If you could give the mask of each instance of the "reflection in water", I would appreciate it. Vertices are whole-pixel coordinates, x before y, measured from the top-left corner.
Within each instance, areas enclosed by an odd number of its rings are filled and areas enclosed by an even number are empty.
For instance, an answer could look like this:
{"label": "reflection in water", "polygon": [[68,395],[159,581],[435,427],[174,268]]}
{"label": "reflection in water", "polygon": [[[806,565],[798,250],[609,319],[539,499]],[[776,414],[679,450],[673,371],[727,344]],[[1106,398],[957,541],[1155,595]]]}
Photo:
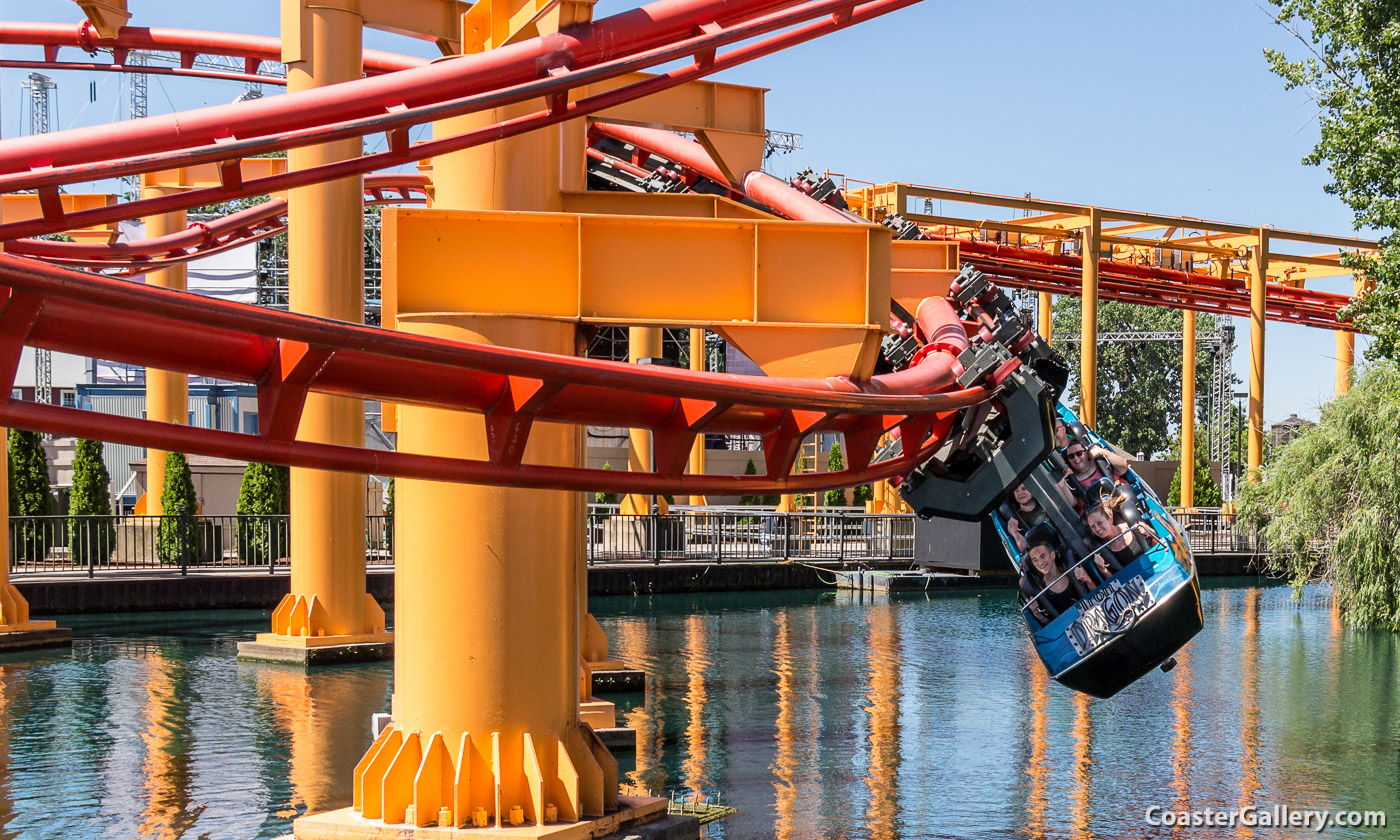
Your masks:
{"label": "reflection in water", "polygon": [[[1243,625],[1240,635],[1240,758],[1241,774],[1238,806],[1242,808],[1260,804],[1257,795],[1260,787],[1259,774],[1259,751],[1260,747],[1259,716],[1258,631],[1261,592],[1256,588],[1245,592]],[[1240,826],[1239,837],[1253,837],[1253,831],[1247,826]]]}
{"label": "reflection in water", "polygon": [[1049,774],[1047,759],[1047,689],[1049,678],[1033,649],[1028,647],[1026,662],[1030,687],[1030,755],[1026,769],[1029,780],[1029,793],[1027,807],[1026,833],[1032,838],[1044,837],[1046,827],[1047,785]]}
{"label": "reflection in water", "polygon": [[[1171,809],[1177,813],[1191,809],[1190,782],[1193,772],[1191,751],[1192,747],[1191,659],[1189,646],[1176,654],[1177,666],[1172,672],[1174,679],[1171,701],[1173,724],[1172,759],[1172,789],[1174,797]],[[1183,827],[1175,827],[1173,836],[1183,834]]]}
{"label": "reflection in water", "polygon": [[15,684],[19,669],[15,666],[0,665],[0,721],[5,725],[0,725],[0,840],[12,840],[19,835],[7,829],[14,815],[11,793],[12,776],[10,743],[12,694],[18,688]]}
{"label": "reflection in water", "polygon": [[683,764],[683,784],[697,796],[703,796],[711,791],[713,781],[709,778],[707,734],[705,716],[710,700],[706,685],[706,679],[713,662],[710,656],[707,617],[697,613],[686,619],[686,646],[683,654],[687,678],[687,691],[686,695],[687,723],[685,737],[686,758]]}
{"label": "reflection in water", "polygon": [[793,780],[797,762],[797,755],[794,733],[795,724],[794,669],[789,610],[777,615],[773,655],[774,673],[777,678],[777,715],[775,725],[775,753],[773,767],[777,819],[774,834],[778,840],[789,840],[793,835],[797,818],[796,808],[797,792]]}
{"label": "reflection in water", "polygon": [[1092,739],[1092,721],[1090,713],[1090,698],[1086,695],[1074,692],[1073,752],[1072,767],[1073,787],[1071,795],[1072,836],[1076,838],[1090,838],[1094,835],[1090,829],[1092,766],[1090,751]]}
{"label": "reflection in water", "polygon": [[631,709],[625,714],[626,726],[636,731],[635,769],[626,774],[627,783],[640,790],[658,792],[664,789],[667,775],[662,763],[664,740],[664,720],[662,706],[665,696],[658,674],[652,665],[655,661],[651,653],[652,629],[645,621],[631,621],[619,625],[617,632],[609,632],[609,638],[615,639],[619,658],[623,661],[648,670],[643,705]]}
{"label": "reflection in water", "polygon": [[898,789],[897,779],[900,768],[900,742],[899,709],[901,696],[900,681],[900,635],[894,606],[886,604],[870,607],[869,626],[869,656],[870,668],[868,698],[869,731],[870,743],[868,776],[865,780],[870,794],[866,817],[867,829],[872,840],[890,840],[900,837]]}
{"label": "reflection in water", "polygon": [[[660,791],[668,779],[720,793],[741,813],[706,828],[714,840],[769,840],[780,829],[794,840],[860,840],[901,837],[995,838],[1168,837],[1141,824],[1143,807],[1226,808],[1243,804],[1367,809],[1399,814],[1400,635],[1341,630],[1322,591],[1295,604],[1285,588],[1205,590],[1206,609],[1218,611],[1168,675],[1154,673],[1109,701],[1084,701],[1048,679],[1028,649],[1012,592],[957,593],[874,604],[839,602],[816,593],[760,593],[595,600],[592,607],[625,656],[647,666],[651,688],[619,711],[643,733],[635,778]],[[235,663],[233,639],[266,627],[266,614],[249,613],[242,627],[226,612],[122,618],[67,618],[79,638],[72,652],[0,656],[0,839],[126,840],[139,837],[265,840],[290,834],[290,812],[337,805],[367,738],[367,713],[383,708],[392,674],[388,665],[343,666],[307,674]],[[1234,828],[1209,834],[1189,829],[1181,838],[1240,836]],[[1314,835],[1260,830],[1260,840]],[[1334,831],[1326,836],[1354,839],[1365,833]]]}
{"label": "reflection in water", "polygon": [[276,812],[278,817],[287,818],[344,807],[352,800],[352,776],[341,769],[354,765],[370,746],[372,714],[386,710],[383,701],[388,689],[388,669],[331,669],[310,675],[302,668],[263,663],[250,663],[243,666],[252,672],[259,696],[270,707],[275,724],[289,747],[287,775],[289,798]]}
{"label": "reflection in water", "polygon": [[167,840],[182,837],[199,818],[206,806],[192,807],[193,768],[191,758],[194,742],[190,718],[191,707],[198,698],[181,663],[171,661],[163,648],[153,646],[146,658],[145,696],[142,712],[145,725],[140,735],[144,748],[142,773],[145,803],[139,819],[140,837]]}

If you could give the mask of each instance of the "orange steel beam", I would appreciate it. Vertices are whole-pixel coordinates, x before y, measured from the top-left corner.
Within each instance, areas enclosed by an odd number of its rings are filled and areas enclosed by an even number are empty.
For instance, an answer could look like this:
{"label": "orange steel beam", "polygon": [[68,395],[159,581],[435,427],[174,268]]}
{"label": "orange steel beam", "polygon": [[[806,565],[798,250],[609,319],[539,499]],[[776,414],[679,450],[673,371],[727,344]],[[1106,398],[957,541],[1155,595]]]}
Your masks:
{"label": "orange steel beam", "polygon": [[[117,202],[115,195],[105,194],[65,193],[46,196],[35,193],[7,193],[0,196],[0,226],[32,220],[36,220],[114,206]],[[91,242],[110,243],[118,236],[117,224],[113,221],[66,231],[77,242]]]}
{"label": "orange steel beam", "polygon": [[[958,388],[949,369],[931,380],[916,368],[859,383],[844,379],[796,380],[676,371],[428,339],[209,299],[56,268],[0,254],[0,285],[12,290],[0,314],[0,343],[12,377],[22,344],[259,385],[260,431],[257,435],[196,428],[8,399],[0,404],[0,423],[143,446],[324,469],[520,487],[726,495],[785,489],[797,492],[849,485],[904,474],[933,454],[958,410],[990,398],[984,387]],[[294,437],[307,391],[488,413],[492,461],[474,461],[297,441]],[[534,420],[652,428],[661,450],[680,455],[660,458],[655,473],[553,468],[519,462]],[[767,460],[765,476],[681,475],[694,435],[704,432],[758,434],[787,454]],[[851,446],[850,468],[842,472],[788,476],[797,449],[782,442],[829,430],[871,443],[864,450]],[[867,461],[880,432],[900,427],[906,454],[871,466]]]}
{"label": "orange steel beam", "polygon": [[841,374],[864,378],[872,371],[888,315],[890,294],[889,231],[875,226],[764,221],[389,209],[383,219],[385,242],[396,242],[399,269],[386,274],[383,311],[508,312],[597,324],[706,326],[724,334],[771,375],[815,376]]}

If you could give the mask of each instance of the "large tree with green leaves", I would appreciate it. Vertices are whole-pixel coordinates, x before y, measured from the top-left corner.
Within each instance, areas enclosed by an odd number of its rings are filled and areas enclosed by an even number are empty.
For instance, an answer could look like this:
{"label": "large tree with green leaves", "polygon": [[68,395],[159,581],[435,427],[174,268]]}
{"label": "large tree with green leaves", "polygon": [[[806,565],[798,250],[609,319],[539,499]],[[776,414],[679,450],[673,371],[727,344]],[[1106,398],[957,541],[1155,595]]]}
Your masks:
{"label": "large tree with green leaves", "polygon": [[[1180,341],[1133,341],[1098,344],[1097,351],[1097,431],[1114,445],[1131,454],[1141,452],[1150,456],[1170,450],[1173,431],[1179,429],[1181,416],[1182,348]],[[1184,318],[1179,310],[1100,300],[1098,307],[1098,332],[1181,332]],[[1061,296],[1055,301],[1052,346],[1063,355],[1076,375],[1079,369],[1080,343],[1062,340],[1081,335],[1081,299],[1077,296]],[[1210,350],[1202,341],[1196,350],[1197,422],[1209,422],[1209,403],[1201,397],[1208,392],[1212,371]],[[1216,330],[1216,318],[1208,314],[1197,314],[1198,334]],[[1073,407],[1078,406],[1080,385],[1077,375],[1072,379],[1066,402]]]}
{"label": "large tree with green leaves", "polygon": [[1377,257],[1349,256],[1346,261],[1375,286],[1342,314],[1375,337],[1368,351],[1369,357],[1400,360],[1400,246],[1393,234],[1400,222],[1400,128],[1400,2],[1389,0],[1269,0],[1277,10],[1276,21],[1300,42],[1294,59],[1282,50],[1265,50],[1270,68],[1284,80],[1286,88],[1306,90],[1320,113],[1320,140],[1303,162],[1326,166],[1332,179],[1325,191],[1339,197],[1353,210],[1356,226],[1379,228],[1387,232]]}
{"label": "large tree with green leaves", "polygon": [[[49,481],[48,466],[39,433],[11,428],[8,436],[9,496],[9,512],[11,516],[28,517],[44,517],[52,515],[53,500]],[[25,519],[11,527],[11,555],[17,560],[39,561],[43,559],[53,538],[50,523],[41,520]]]}
{"label": "large tree with green leaves", "polygon": [[286,518],[290,512],[289,493],[289,467],[251,462],[245,468],[235,511],[240,517],[236,526],[238,555],[243,562],[262,564],[288,555],[288,527]]}
{"label": "large tree with green leaves", "polygon": [[68,541],[70,556],[76,561],[84,563],[102,563],[109,558],[115,546],[115,527],[111,517],[110,476],[103,460],[103,444],[99,440],[79,439],[76,446],[69,500]]}
{"label": "large tree with green leaves", "polygon": [[[827,470],[832,473],[845,469],[844,460],[839,442],[835,442],[829,452]],[[824,492],[824,505],[830,507],[838,507],[847,505],[846,493],[845,489],[832,489]]]}
{"label": "large tree with green leaves", "polygon": [[1245,486],[1236,504],[1243,524],[1260,532],[1268,545],[1267,562],[1273,570],[1287,575],[1297,587],[1314,580],[1331,581],[1344,619],[1354,625],[1400,630],[1400,365],[1382,360],[1369,366],[1349,393],[1337,397],[1323,407],[1318,425],[1301,430],[1263,469],[1261,483]]}

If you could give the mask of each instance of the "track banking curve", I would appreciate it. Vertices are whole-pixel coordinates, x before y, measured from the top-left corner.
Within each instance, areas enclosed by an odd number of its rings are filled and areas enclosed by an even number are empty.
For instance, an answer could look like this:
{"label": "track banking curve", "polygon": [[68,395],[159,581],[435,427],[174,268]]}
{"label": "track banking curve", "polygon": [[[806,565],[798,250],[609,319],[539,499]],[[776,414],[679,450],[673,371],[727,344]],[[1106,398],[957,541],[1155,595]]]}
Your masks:
{"label": "track banking curve", "polygon": [[[255,435],[202,429],[13,400],[0,404],[0,423],[140,445],[325,469],[524,487],[639,492],[739,493],[812,490],[904,475],[934,454],[962,409],[989,400],[991,390],[958,385],[953,355],[968,344],[965,329],[946,300],[920,314],[920,328],[945,347],[917,367],[868,379],[793,380],[673,371],[441,341],[202,298],[46,264],[44,258],[97,268],[168,262],[269,233],[283,218],[275,201],[210,225],[123,247],[16,242],[15,238],[190,207],[373,170],[496,139],[645,95],[912,4],[916,0],[819,0],[798,5],[770,0],[665,0],[602,21],[491,51],[298,94],[0,143],[0,189],[37,189],[45,213],[38,221],[0,225],[0,237],[30,256],[0,255],[0,283],[11,291],[0,313],[0,340],[12,372],[25,345],[255,384],[266,429]],[[294,437],[306,393],[311,391],[483,412],[491,460],[473,461],[300,442]],[[53,212],[60,184],[202,162],[234,161],[255,151],[270,151],[387,130],[389,153],[242,183],[236,166],[224,166],[221,186],[118,205],[90,213]],[[534,420],[650,428],[656,433],[656,469],[646,474],[522,464],[521,460]],[[755,434],[764,440],[765,474],[753,476],[682,475],[696,435],[708,432]],[[547,111],[466,135],[407,145],[407,126],[543,95],[551,98]],[[845,434],[851,467],[835,474],[789,475],[804,436],[820,431]],[[692,64],[623,88],[567,104],[562,95],[571,88],[686,56]],[[893,430],[906,442],[904,454],[871,464],[877,440]],[[422,183],[387,175],[380,182],[402,199]],[[719,48],[786,29],[721,54]],[[185,47],[208,49],[191,35]]]}

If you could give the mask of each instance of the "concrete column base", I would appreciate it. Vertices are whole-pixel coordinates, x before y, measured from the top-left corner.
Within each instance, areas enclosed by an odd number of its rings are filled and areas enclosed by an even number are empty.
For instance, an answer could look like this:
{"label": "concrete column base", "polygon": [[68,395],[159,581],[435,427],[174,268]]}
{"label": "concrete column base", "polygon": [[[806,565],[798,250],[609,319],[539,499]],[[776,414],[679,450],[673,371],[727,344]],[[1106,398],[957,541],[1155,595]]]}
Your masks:
{"label": "concrete column base", "polygon": [[288,636],[268,633],[257,635],[254,641],[240,642],[238,646],[238,660],[259,661],[301,665],[307,667],[373,661],[388,661],[393,659],[394,645],[392,633],[333,636]]}
{"label": "concrete column base", "polygon": [[583,840],[636,834],[656,840],[688,840],[698,837],[699,827],[697,820],[691,833],[656,835],[641,832],[647,824],[666,821],[668,800],[663,798],[619,796],[619,810],[602,817],[579,822],[504,827],[462,828],[416,827],[363,818],[351,808],[300,818],[293,822],[293,837],[297,840],[520,840],[542,838],[549,840]]}
{"label": "concrete column base", "polygon": [[71,629],[57,627],[54,621],[30,621],[20,624],[6,625],[0,626],[0,652],[4,652],[39,648],[67,646],[72,644],[73,633]]}

